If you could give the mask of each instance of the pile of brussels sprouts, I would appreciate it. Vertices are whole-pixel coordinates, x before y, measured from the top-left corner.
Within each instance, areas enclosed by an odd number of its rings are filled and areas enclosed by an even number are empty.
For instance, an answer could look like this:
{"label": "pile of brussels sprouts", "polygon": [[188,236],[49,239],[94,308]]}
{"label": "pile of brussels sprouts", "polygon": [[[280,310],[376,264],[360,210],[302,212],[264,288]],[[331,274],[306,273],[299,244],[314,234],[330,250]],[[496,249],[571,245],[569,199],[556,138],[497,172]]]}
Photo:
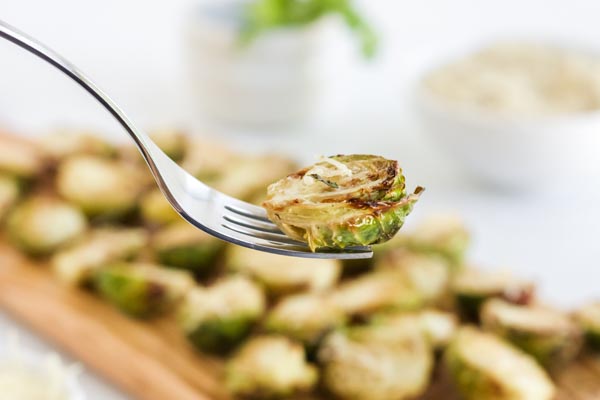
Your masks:
{"label": "pile of brussels sprouts", "polygon": [[[0,137],[0,220],[6,237],[27,256],[46,261],[59,281],[89,290],[134,318],[148,319],[167,314],[175,315],[183,335],[200,351],[224,357],[226,365],[224,382],[234,396],[240,398],[271,399],[310,395],[341,399],[386,400],[411,399],[425,393],[442,370],[465,399],[550,400],[555,392],[553,377],[583,351],[600,351],[600,303],[589,304],[571,315],[538,302],[533,284],[505,272],[473,268],[464,262],[470,236],[460,221],[452,217],[433,217],[376,248],[374,260],[347,262],[289,258],[225,244],[183,222],[157,190],[145,166],[133,148],[120,148],[89,133],[59,132],[31,143]],[[192,173],[231,195],[256,203],[263,202],[267,186],[296,169],[292,162],[279,156],[242,156],[205,139],[192,139],[176,131],[160,131],[152,136],[163,150]]]}

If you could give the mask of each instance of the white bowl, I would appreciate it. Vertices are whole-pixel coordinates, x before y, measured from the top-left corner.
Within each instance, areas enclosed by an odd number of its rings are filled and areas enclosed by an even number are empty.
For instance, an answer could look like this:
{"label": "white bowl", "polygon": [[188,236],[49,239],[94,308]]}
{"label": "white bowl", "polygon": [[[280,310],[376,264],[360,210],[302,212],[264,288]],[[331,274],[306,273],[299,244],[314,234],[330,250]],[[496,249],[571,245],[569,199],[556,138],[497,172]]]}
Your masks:
{"label": "white bowl", "polygon": [[274,29],[261,34],[245,46],[241,44],[239,34],[240,24],[238,14],[241,2],[212,3],[193,8],[189,16],[187,26],[186,54],[188,64],[189,84],[203,114],[216,121],[245,126],[256,126],[283,125],[301,120],[306,116],[314,102],[312,61],[316,48],[317,30],[312,28],[288,28]]}
{"label": "white bowl", "polygon": [[430,93],[420,81],[415,91],[415,100],[419,121],[424,131],[455,160],[467,175],[486,184],[503,189],[521,190],[562,188],[571,183],[589,182],[595,185],[600,175],[600,112],[590,112],[552,116],[529,116],[503,115],[469,106],[453,104]]}

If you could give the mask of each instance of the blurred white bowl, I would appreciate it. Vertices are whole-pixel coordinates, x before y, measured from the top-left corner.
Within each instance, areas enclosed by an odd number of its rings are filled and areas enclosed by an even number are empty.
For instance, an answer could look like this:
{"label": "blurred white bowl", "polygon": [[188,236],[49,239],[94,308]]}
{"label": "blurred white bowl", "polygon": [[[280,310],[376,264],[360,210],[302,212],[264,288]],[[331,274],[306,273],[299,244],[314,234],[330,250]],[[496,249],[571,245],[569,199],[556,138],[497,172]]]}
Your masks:
{"label": "blurred white bowl", "polygon": [[502,189],[516,190],[563,189],[565,185],[587,181],[595,185],[600,174],[600,111],[554,116],[530,116],[497,114],[483,109],[451,103],[432,94],[419,81],[414,98],[420,124],[424,131],[458,163],[466,174],[485,184]]}
{"label": "blurred white bowl", "polygon": [[315,31],[312,27],[304,28],[281,28],[262,33],[250,43],[243,45],[240,38],[241,1],[225,1],[205,3],[193,9],[188,19],[186,49],[191,89],[198,100],[198,105],[204,115],[218,121],[237,125],[264,126],[285,124],[298,121],[306,115],[313,101],[312,72],[312,60],[315,47]]}

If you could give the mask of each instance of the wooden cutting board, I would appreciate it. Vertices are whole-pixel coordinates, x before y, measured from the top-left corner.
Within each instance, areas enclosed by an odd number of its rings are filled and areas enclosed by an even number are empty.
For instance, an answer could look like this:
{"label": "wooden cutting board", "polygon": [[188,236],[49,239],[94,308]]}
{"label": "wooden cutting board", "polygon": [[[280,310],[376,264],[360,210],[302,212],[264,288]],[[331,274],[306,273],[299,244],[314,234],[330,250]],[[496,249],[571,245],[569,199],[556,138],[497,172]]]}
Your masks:
{"label": "wooden cutting board", "polygon": [[[191,348],[173,321],[167,318],[150,321],[139,321],[124,316],[86,290],[65,287],[55,280],[45,265],[28,260],[0,240],[0,308],[9,313],[38,333],[135,398],[142,400],[223,400],[230,399],[222,385],[223,366],[221,361],[199,353]],[[600,400],[600,358],[587,357],[574,364],[557,378],[561,385],[557,400]],[[424,396],[422,400],[454,400],[458,397],[442,372],[435,372],[435,383]]]}

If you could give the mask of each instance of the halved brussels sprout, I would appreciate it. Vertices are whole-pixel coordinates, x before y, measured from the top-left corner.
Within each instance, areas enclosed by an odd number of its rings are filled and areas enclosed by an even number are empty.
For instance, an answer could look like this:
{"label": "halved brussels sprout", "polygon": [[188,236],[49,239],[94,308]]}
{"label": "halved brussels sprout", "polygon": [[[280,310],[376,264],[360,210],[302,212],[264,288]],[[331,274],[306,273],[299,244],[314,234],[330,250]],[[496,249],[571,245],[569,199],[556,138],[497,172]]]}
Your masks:
{"label": "halved brussels sprout", "polygon": [[206,138],[192,138],[189,143],[187,151],[181,165],[189,173],[206,183],[214,184],[214,183],[232,163],[236,162],[239,158],[230,148],[222,144]]}
{"label": "halved brussels sprout", "polygon": [[175,161],[179,161],[184,157],[188,143],[187,142],[187,137],[185,133],[179,130],[173,129],[162,129],[152,131],[149,136],[160,149],[168,156]]}
{"label": "halved brussels sprout", "polygon": [[20,192],[20,186],[16,178],[2,175],[0,173],[0,222],[3,221],[4,217],[15,203],[19,196]]}
{"label": "halved brussels sprout", "polygon": [[225,262],[228,269],[253,277],[264,285],[270,295],[275,296],[304,291],[318,291],[333,287],[338,280],[341,270],[341,265],[338,260],[328,259],[317,260],[293,257],[287,257],[254,250],[239,246],[229,246],[226,252]]}
{"label": "halved brussels sprout", "polygon": [[575,316],[578,322],[583,329],[588,346],[593,350],[600,351],[600,302],[596,301],[588,304],[579,309],[575,314]]}
{"label": "halved brussels sprout", "polygon": [[163,225],[175,222],[182,221],[182,217],[177,213],[159,189],[153,189],[142,196],[140,203],[140,212],[145,222],[151,225]]}
{"label": "halved brussels sprout", "polygon": [[47,157],[55,161],[59,161],[67,157],[79,154],[84,154],[95,155],[103,157],[111,157],[117,154],[116,148],[111,144],[104,140],[98,135],[87,132],[81,132],[65,130],[60,130],[41,137],[38,141],[41,150]]}
{"label": "halved brussels sprout", "polygon": [[265,192],[268,185],[292,172],[296,165],[289,159],[274,155],[266,155],[258,157],[245,157],[231,163],[227,168],[223,170],[222,174],[214,184],[215,188],[231,196],[245,200],[250,200]]}
{"label": "halved brussels sprout", "polygon": [[406,195],[404,178],[396,161],[387,160],[381,157],[366,155],[340,155],[323,159],[314,165],[292,174],[269,186],[267,199],[263,204],[271,220],[280,227],[283,232],[294,239],[306,242],[313,251],[320,248],[340,248],[359,245],[368,245],[385,242],[397,233],[423,189],[418,187],[414,194]]}
{"label": "halved brussels sprout", "polygon": [[333,332],[326,337],[319,350],[318,358],[322,366],[322,381],[326,389],[337,398],[344,399],[379,400],[397,400],[415,398],[426,389],[433,364],[433,354],[414,317],[407,316],[384,322]]}
{"label": "halved brussels sprout", "polygon": [[189,270],[199,275],[205,275],[213,270],[215,266],[215,260],[224,246],[224,242],[200,230],[187,222],[183,221],[166,227],[157,232],[153,240],[153,244],[157,260],[162,264],[167,266]]}
{"label": "halved brussels sprout", "polygon": [[441,304],[448,296],[450,276],[450,271],[448,263],[444,258],[434,254],[422,254],[400,249],[396,249],[385,254],[378,258],[374,267],[377,270],[389,270],[396,271],[403,276],[407,283],[418,292],[426,304]]}
{"label": "halved brussels sprout", "polygon": [[451,342],[445,353],[445,362],[450,374],[463,397],[467,400],[550,400],[554,398],[555,388],[552,382],[543,369],[536,363],[535,359],[504,341],[491,334],[485,333],[470,327],[465,327],[460,329]]}
{"label": "halved brussels sprout", "polygon": [[432,309],[422,311],[417,314],[417,318],[423,332],[431,345],[436,349],[444,348],[448,344],[458,328],[458,320],[455,314]]}
{"label": "halved brussels sprout", "polygon": [[207,288],[197,287],[188,292],[179,310],[179,319],[180,325],[193,345],[203,351],[219,353],[225,352],[231,349],[247,336],[254,323],[263,315],[266,305],[265,297],[261,288],[250,280],[240,276],[226,277]]}
{"label": "halved brussels sprout", "polygon": [[465,253],[470,241],[470,235],[463,222],[459,217],[452,215],[440,215],[433,216],[423,221],[409,234],[403,238],[405,244],[417,251],[437,253],[447,258],[455,268],[459,268],[463,263]]}
{"label": "halved brussels sprout", "polygon": [[114,160],[105,159],[95,156],[82,155],[69,158],[62,162],[59,166],[56,180],[57,190],[61,196],[79,206],[88,215],[94,217],[99,216],[111,218],[117,218],[122,217],[135,209],[138,197],[143,189],[145,180],[141,178],[140,171],[130,165]]}
{"label": "halved brussels sprout", "polygon": [[148,243],[148,235],[146,231],[134,228],[126,229],[110,228],[96,229],[81,241],[66,249],[55,253],[51,260],[53,270],[60,280],[71,285],[79,285],[89,283],[96,270],[109,263],[131,259],[137,255]]}
{"label": "halved brussels sprout", "polygon": [[87,228],[87,222],[80,210],[65,202],[55,198],[47,197],[35,197],[20,204],[8,215],[7,224],[8,234],[14,244],[28,254],[38,256],[47,255],[70,243],[84,233]]}
{"label": "halved brussels sprout", "polygon": [[120,262],[100,267],[94,275],[94,287],[103,297],[125,313],[140,318],[150,317],[166,311],[173,307],[195,284],[189,272],[169,269],[161,266],[149,264]]}
{"label": "halved brussels sprout", "polygon": [[226,365],[226,385],[232,394],[243,398],[262,399],[286,399],[300,393],[308,392],[316,385],[318,377],[317,369],[305,361],[304,348],[299,344],[283,336],[258,336],[247,341],[234,357],[229,360]]}
{"label": "halved brussels sprout", "polygon": [[507,340],[535,358],[541,364],[547,368],[554,370],[563,366],[574,359],[581,347],[582,340],[581,331],[574,321],[567,315],[557,310],[539,305],[525,306],[514,305],[498,299],[494,299],[485,303],[482,308],[481,319],[484,328]]}
{"label": "halved brussels sprout", "polygon": [[417,309],[425,305],[426,301],[421,293],[407,281],[406,276],[396,271],[378,271],[365,274],[355,279],[344,282],[331,293],[331,299],[335,305],[349,315],[361,317],[382,311],[399,310],[412,310]]}
{"label": "halved brussels sprout", "polygon": [[45,167],[45,162],[44,158],[38,149],[28,142],[16,139],[12,139],[2,135],[0,138],[0,173],[16,177],[23,181],[29,181],[39,175]]}
{"label": "halved brussels sprout", "polygon": [[480,307],[485,301],[491,298],[501,298],[515,304],[527,304],[533,299],[535,287],[532,283],[516,278],[507,271],[494,271],[468,268],[458,272],[451,284],[451,290],[454,296],[458,309],[462,316],[470,320],[475,321],[479,320]]}
{"label": "halved brussels sprout", "polygon": [[397,320],[403,321],[410,318],[419,328],[421,332],[429,344],[433,349],[438,350],[445,348],[458,329],[458,319],[454,314],[434,309],[424,309],[424,310],[413,312],[414,311],[386,312],[376,314],[373,318],[369,319],[369,323],[373,325],[394,326]]}
{"label": "halved brussels sprout", "polygon": [[286,297],[276,304],[267,317],[264,323],[264,329],[268,332],[281,334],[301,342],[305,345],[310,356],[314,351],[325,334],[334,329],[343,325],[346,319],[344,313],[327,297],[321,293],[304,293]]}

